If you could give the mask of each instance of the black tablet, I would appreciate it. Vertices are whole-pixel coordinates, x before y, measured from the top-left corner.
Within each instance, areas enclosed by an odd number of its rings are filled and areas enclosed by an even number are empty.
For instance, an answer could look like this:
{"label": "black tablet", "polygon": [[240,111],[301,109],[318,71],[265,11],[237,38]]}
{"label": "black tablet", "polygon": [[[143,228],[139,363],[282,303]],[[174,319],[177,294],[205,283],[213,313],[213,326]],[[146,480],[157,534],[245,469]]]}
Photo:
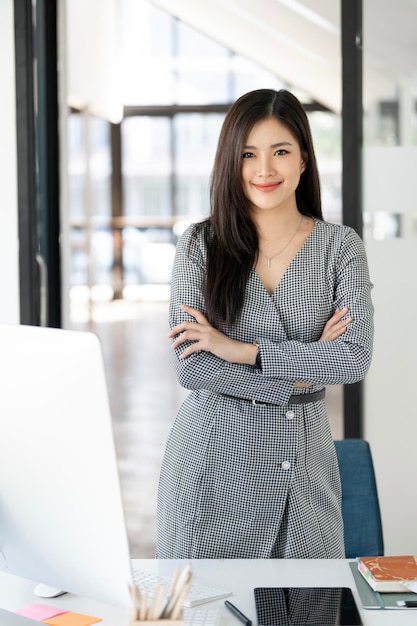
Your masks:
{"label": "black tablet", "polygon": [[363,624],[352,593],[351,589],[344,587],[260,587],[254,589],[256,612],[259,626],[359,626]]}

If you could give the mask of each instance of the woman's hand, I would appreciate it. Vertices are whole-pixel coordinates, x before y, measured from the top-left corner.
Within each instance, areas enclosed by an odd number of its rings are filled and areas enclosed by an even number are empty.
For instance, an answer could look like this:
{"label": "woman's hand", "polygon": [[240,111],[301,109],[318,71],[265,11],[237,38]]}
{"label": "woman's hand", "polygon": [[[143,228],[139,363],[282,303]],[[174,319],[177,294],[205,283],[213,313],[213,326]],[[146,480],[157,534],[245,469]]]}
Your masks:
{"label": "woman's hand", "polygon": [[352,322],[352,318],[350,317],[342,319],[348,312],[348,307],[344,307],[343,309],[336,309],[333,315],[328,321],[325,326],[319,341],[330,341],[334,340],[338,338],[346,332],[348,325]]}
{"label": "woman's hand", "polygon": [[176,348],[185,342],[192,341],[193,343],[185,349],[179,358],[184,359],[194,353],[201,351],[207,351],[226,361],[234,363],[239,363],[254,364],[256,359],[257,349],[255,345],[241,342],[231,339],[213,327],[202,313],[196,309],[185,305],[181,305],[181,309],[195,319],[195,322],[189,321],[182,322],[176,326],[168,333],[168,337],[172,338],[178,335],[172,344],[172,349]]}
{"label": "woman's hand", "polygon": [[[333,315],[328,321],[325,326],[319,341],[331,341],[336,339],[345,333],[348,325],[352,320],[351,316],[345,319],[341,319],[348,313],[348,307],[344,307],[343,309],[337,309]],[[293,384],[295,388],[302,387],[306,387],[311,386],[311,384],[297,382]]]}

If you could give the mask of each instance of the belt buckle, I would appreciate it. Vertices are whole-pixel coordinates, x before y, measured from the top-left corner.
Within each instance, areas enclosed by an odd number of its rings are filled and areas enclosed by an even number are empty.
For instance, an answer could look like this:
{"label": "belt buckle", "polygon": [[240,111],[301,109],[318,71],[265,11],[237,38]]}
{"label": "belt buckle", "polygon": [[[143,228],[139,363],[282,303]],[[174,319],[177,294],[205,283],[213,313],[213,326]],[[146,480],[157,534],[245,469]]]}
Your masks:
{"label": "belt buckle", "polygon": [[257,407],[264,407],[268,405],[265,403],[258,402],[254,399],[252,399],[252,406]]}

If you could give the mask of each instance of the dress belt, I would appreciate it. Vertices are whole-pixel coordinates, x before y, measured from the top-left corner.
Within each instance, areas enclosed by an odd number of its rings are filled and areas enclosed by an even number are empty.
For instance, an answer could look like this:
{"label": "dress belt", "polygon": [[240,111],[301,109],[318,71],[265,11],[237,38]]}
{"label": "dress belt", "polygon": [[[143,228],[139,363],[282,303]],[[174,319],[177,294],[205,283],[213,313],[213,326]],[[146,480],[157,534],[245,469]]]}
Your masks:
{"label": "dress belt", "polygon": [[[312,393],[302,394],[295,394],[291,395],[288,401],[288,405],[295,404],[299,405],[301,404],[305,404],[319,401],[324,399],[326,394],[326,389],[324,388],[320,390]],[[260,406],[265,405],[268,403],[263,403],[259,401],[252,400],[252,404],[255,406]]]}
{"label": "dress belt", "polygon": [[320,401],[324,399],[326,394],[326,389],[324,388],[319,391],[307,394],[291,395],[289,399],[288,404],[303,404]]}

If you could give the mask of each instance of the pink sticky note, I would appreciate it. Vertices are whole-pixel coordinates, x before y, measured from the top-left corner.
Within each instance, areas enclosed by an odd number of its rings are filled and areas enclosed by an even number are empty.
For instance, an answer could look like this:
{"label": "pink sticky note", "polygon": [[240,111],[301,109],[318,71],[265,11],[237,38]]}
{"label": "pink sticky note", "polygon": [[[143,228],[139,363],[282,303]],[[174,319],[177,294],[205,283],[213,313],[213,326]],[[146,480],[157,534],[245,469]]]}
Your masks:
{"label": "pink sticky note", "polygon": [[44,623],[53,626],[89,626],[103,620],[100,618],[94,617],[77,613],[69,612],[57,616],[49,619],[44,620]]}
{"label": "pink sticky note", "polygon": [[15,612],[18,614],[24,616],[36,621],[42,621],[49,618],[66,613],[67,612],[52,606],[41,604],[32,604],[34,605],[29,605]]}

